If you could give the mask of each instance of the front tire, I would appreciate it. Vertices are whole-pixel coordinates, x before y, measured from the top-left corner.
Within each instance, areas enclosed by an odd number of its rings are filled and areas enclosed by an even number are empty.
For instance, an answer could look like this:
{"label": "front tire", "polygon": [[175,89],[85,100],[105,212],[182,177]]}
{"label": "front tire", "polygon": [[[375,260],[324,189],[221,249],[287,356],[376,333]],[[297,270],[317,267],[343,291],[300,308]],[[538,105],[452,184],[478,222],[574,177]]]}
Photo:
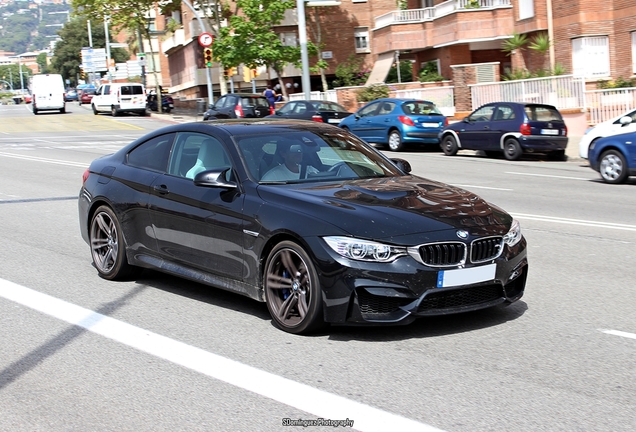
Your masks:
{"label": "front tire", "polygon": [[114,106],[112,106],[111,109],[111,115],[114,117],[118,116],[118,111],[116,107]]}
{"label": "front tire", "polygon": [[321,290],[316,270],[310,258],[303,248],[293,241],[283,241],[274,247],[267,260],[265,268],[264,285],[266,304],[276,326],[284,331],[295,334],[304,334],[324,326],[324,322],[322,314],[322,305]]}
{"label": "front tire", "polygon": [[608,150],[601,155],[599,170],[600,175],[605,182],[613,184],[624,183],[628,176],[627,166],[625,158],[621,153],[615,150]]}
{"label": "front tire", "polygon": [[444,154],[448,156],[452,156],[456,155],[459,149],[457,142],[454,136],[449,134],[443,137],[441,145]]}
{"label": "front tire", "polygon": [[504,143],[504,155],[506,159],[512,161],[520,159],[523,153],[523,151],[519,143],[516,139],[512,138],[507,138]]}
{"label": "front tire", "polygon": [[98,115],[98,112],[94,104],[92,104],[92,108],[94,115]]}
{"label": "front tire", "polygon": [[90,245],[93,264],[102,278],[109,280],[119,280],[124,279],[132,275],[138,268],[130,265],[127,260],[121,226],[115,214],[111,208],[106,206],[100,206],[95,212],[91,220],[89,232]]}
{"label": "front tire", "polygon": [[393,151],[399,151],[403,150],[404,146],[400,133],[396,130],[394,130],[390,132],[388,140],[388,145],[390,150]]}

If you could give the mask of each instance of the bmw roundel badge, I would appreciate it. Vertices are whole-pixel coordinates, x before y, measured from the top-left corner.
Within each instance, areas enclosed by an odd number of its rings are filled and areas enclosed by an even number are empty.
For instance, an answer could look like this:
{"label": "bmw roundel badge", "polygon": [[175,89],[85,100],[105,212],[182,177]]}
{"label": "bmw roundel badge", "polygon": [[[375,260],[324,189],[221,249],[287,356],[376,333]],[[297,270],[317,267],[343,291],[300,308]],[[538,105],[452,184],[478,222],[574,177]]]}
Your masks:
{"label": "bmw roundel badge", "polygon": [[462,239],[467,239],[469,234],[467,231],[463,230],[458,230],[456,233],[459,238]]}

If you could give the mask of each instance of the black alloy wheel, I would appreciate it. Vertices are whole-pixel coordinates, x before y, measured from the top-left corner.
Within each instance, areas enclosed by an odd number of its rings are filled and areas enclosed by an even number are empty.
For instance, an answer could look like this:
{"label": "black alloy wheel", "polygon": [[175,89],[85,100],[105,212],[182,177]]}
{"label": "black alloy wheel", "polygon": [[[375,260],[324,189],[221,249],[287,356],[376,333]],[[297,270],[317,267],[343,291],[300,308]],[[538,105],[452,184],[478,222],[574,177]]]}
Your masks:
{"label": "black alloy wheel", "polygon": [[119,280],[130,276],[138,269],[130,265],[127,261],[121,227],[117,218],[112,209],[106,206],[102,206],[97,209],[92,218],[90,226],[89,235],[90,244],[93,263],[99,274],[102,278],[110,280]]}
{"label": "black alloy wheel", "polygon": [[295,334],[304,334],[323,326],[322,305],[321,293],[316,270],[308,254],[296,243],[289,241],[283,241],[274,248],[267,259],[264,282],[265,296],[268,309],[276,326],[287,332]]}
{"label": "black alloy wheel", "polygon": [[452,156],[456,155],[459,149],[456,139],[453,135],[447,134],[442,140],[441,146],[444,153],[448,156]]}
{"label": "black alloy wheel", "polygon": [[519,143],[516,139],[512,138],[507,138],[504,143],[504,155],[506,159],[512,161],[520,159],[523,154],[523,151]]}

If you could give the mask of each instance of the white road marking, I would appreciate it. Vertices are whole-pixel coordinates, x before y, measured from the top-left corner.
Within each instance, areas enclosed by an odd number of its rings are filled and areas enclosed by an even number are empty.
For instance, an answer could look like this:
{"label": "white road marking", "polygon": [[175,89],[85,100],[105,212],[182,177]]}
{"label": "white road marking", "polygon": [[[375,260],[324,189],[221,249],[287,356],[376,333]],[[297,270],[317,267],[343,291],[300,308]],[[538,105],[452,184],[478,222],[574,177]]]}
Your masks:
{"label": "white road marking", "polygon": [[507,174],[521,175],[530,176],[543,177],[552,178],[556,178],[574,180],[582,180],[587,181],[591,179],[587,178],[572,177],[564,176],[551,175],[539,174],[528,173],[514,172],[504,172]]}
{"label": "white road marking", "polygon": [[547,216],[515,213],[509,213],[514,217],[520,219],[534,220],[555,223],[594,227],[599,228],[615,229],[619,230],[636,231],[636,225],[631,225],[596,221],[582,220]]}
{"label": "white road marking", "polygon": [[54,159],[44,158],[33,156],[18,155],[9,153],[0,152],[0,156],[19,159],[54,164],[70,166],[81,167],[87,168],[89,164],[85,163],[75,162],[59,160]]}
{"label": "white road marking", "polygon": [[613,330],[607,330],[599,329],[599,331],[600,331],[607,334],[618,336],[632,339],[636,339],[636,334],[621,331]]}
{"label": "white road marking", "polygon": [[9,300],[141,351],[208,376],[311,414],[323,419],[340,420],[350,419],[354,421],[353,429],[363,431],[374,431],[383,432],[387,430],[441,432],[441,430],[425,424],[293,381],[160,335],[92,311],[0,278],[0,297]]}

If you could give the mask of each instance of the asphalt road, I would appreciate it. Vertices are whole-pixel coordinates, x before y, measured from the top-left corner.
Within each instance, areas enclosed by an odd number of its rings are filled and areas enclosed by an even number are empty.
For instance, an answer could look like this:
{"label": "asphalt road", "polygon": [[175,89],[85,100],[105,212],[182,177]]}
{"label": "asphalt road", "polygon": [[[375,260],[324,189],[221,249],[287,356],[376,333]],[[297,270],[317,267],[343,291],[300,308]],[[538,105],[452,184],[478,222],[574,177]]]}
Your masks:
{"label": "asphalt road", "polygon": [[336,327],[311,338],[287,334],[273,328],[264,303],[146,270],[137,281],[114,283],[101,280],[91,265],[89,249],[80,237],[76,203],[82,174],[92,159],[113,151],[147,131],[168,124],[164,117],[95,116],[86,108],[69,103],[69,114],[32,115],[24,106],[0,106],[0,408],[0,431],[241,431],[342,430],[344,426],[284,426],[292,420],[352,420],[354,430],[375,431],[438,430],[451,431],[628,431],[636,429],[636,260],[635,181],[622,185],[606,185],[582,162],[546,162],[536,158],[514,162],[480,157],[472,152],[449,158],[431,150],[392,154],[409,160],[415,174],[466,187],[517,216],[529,243],[530,270],[525,297],[511,306],[455,316],[428,318],[400,328]]}

